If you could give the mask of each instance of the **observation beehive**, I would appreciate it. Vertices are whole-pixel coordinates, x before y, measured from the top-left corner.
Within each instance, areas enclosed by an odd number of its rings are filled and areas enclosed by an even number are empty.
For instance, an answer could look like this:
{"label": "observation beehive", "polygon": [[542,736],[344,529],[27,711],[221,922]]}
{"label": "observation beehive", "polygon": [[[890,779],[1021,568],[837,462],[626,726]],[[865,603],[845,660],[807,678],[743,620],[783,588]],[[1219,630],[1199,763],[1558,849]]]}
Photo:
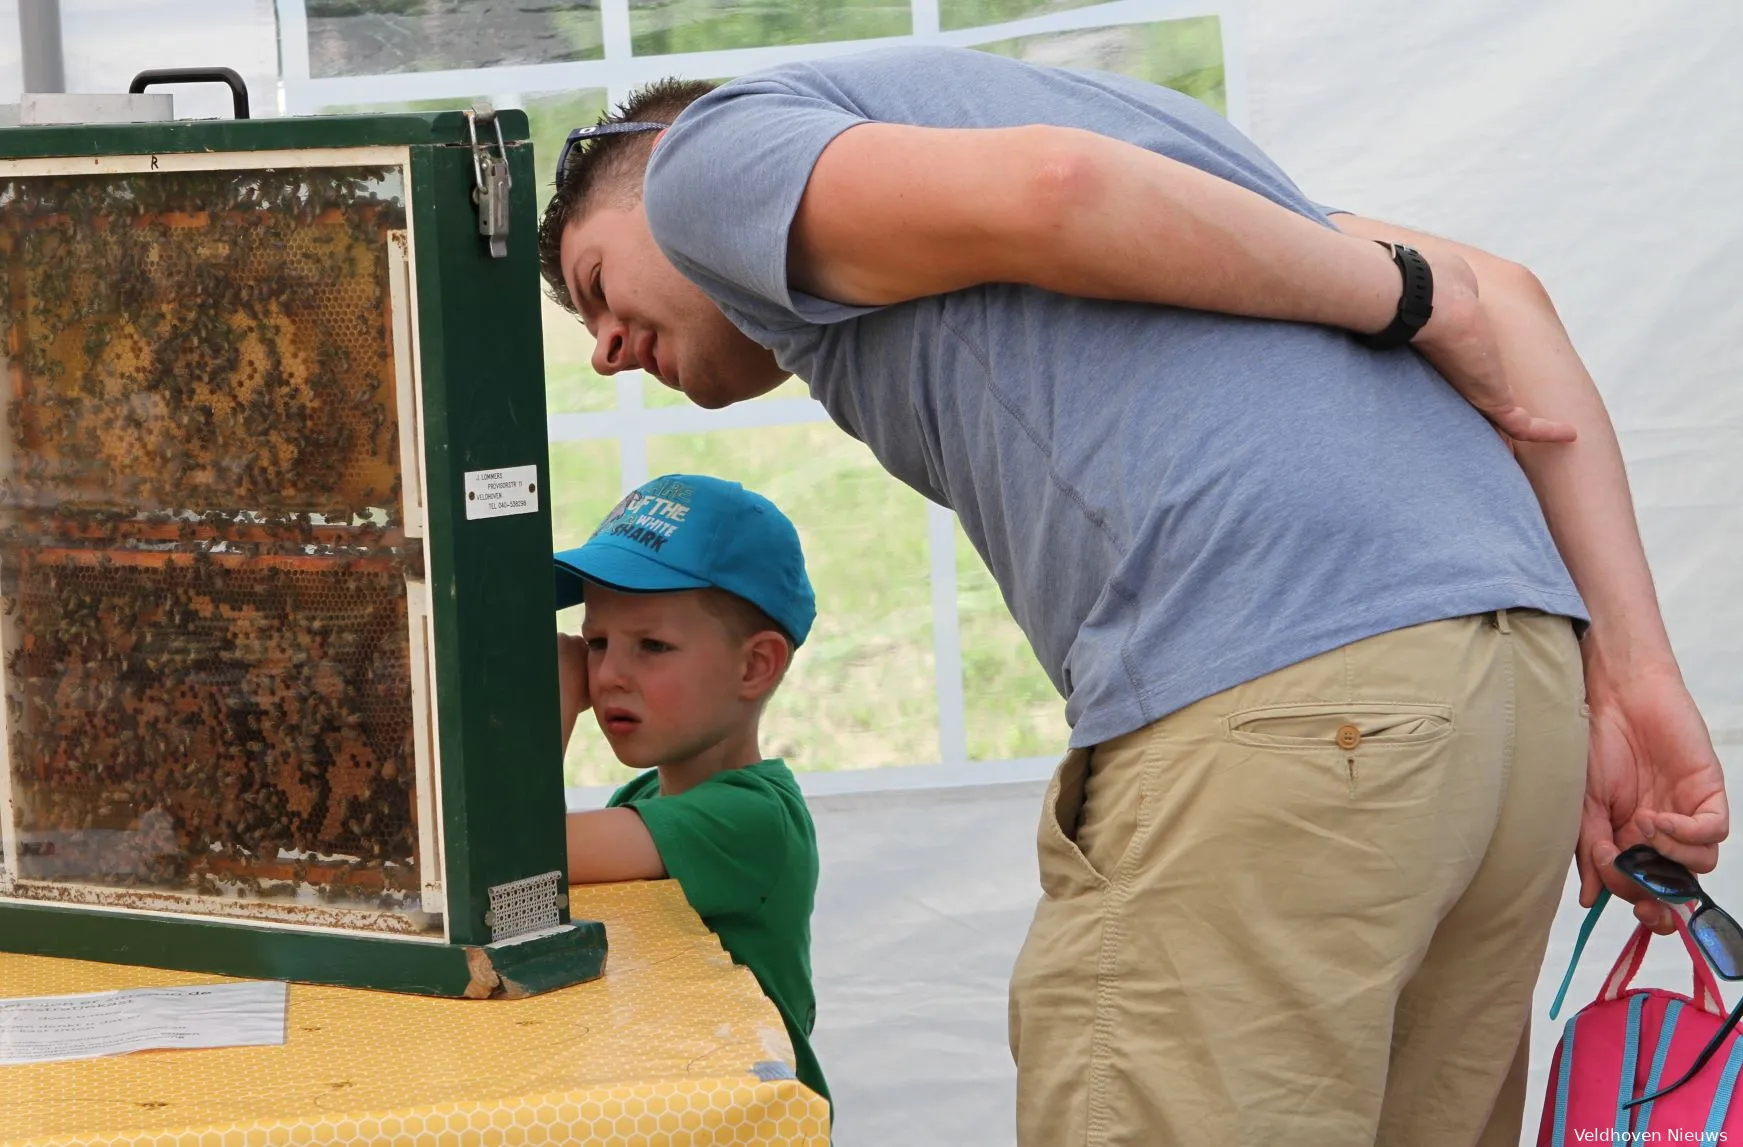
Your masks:
{"label": "observation beehive", "polygon": [[603,965],[603,928],[568,920],[554,650],[545,421],[533,211],[534,174],[523,114],[477,113],[31,128],[0,130],[0,373],[7,385],[0,437],[0,755],[0,949],[451,995],[514,995],[593,977]]}

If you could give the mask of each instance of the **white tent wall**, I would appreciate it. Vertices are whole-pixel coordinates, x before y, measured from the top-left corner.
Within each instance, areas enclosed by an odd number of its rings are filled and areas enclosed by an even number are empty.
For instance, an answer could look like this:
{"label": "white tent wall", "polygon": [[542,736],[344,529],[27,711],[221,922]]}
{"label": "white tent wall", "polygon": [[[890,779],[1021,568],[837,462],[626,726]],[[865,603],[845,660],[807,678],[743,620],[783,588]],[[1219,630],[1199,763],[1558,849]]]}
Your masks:
{"label": "white tent wall", "polygon": [[[1530,265],[1548,288],[1603,392],[1619,430],[1659,591],[1679,658],[1735,779],[1743,762],[1743,239],[1737,206],[1743,182],[1743,5],[1690,1],[1654,4],[1480,0],[1433,6],[1386,0],[1255,0],[1232,30],[1230,66],[1245,65],[1250,132],[1316,200],[1472,243]],[[1004,986],[1037,892],[1032,842],[1041,786],[1030,784],[820,796],[815,803],[824,870],[814,937],[819,994],[818,1048],[839,1104],[836,1142],[845,1147],[995,1147],[1013,1142],[1013,1074],[1005,1044]],[[1545,1018],[1580,916],[1570,886],[1538,992],[1525,1141],[1534,1141],[1546,1065],[1559,1029]],[[1626,912],[1613,910],[1597,934],[1569,1000],[1588,1001],[1626,933]],[[1660,942],[1643,974],[1685,991],[1686,959],[1675,942]],[[1709,884],[1721,900],[1743,907],[1743,846],[1734,846]]]}
{"label": "white tent wall", "polygon": [[[1743,765],[1743,340],[1743,231],[1733,214],[1743,183],[1743,82],[1734,60],[1743,48],[1743,6],[1729,1],[1468,0],[1433,6],[1394,0],[1251,0],[1226,22],[1228,59],[1251,133],[1317,200],[1468,241],[1531,265],[1549,289],[1611,406],[1627,456],[1642,524],[1676,647],[1729,766]],[[837,1142],[845,1147],[996,1147],[1013,1142],[1014,1075],[1005,1042],[1005,983],[1038,892],[1032,843],[1042,788],[1032,772],[969,769],[895,770],[875,776],[808,775],[825,871],[813,930],[819,997],[818,1049],[838,1101]],[[69,87],[117,88],[134,67],[233,60],[240,51],[251,74],[270,67],[270,5],[260,0],[211,0],[146,8],[132,0],[68,0],[65,19]],[[1569,892],[1539,990],[1529,1139],[1554,1031],[1543,1019],[1578,917]],[[1625,932],[1624,912],[1611,913],[1570,996],[1588,999]],[[13,0],[0,0],[0,104],[15,98],[18,77]],[[1734,848],[1710,884],[1722,901],[1743,909],[1743,846]],[[1683,957],[1662,943],[1647,966],[1659,983],[1680,984]]]}
{"label": "white tent wall", "polygon": [[1033,833],[1045,785],[1032,782],[810,796],[824,873],[812,929],[819,1016],[815,1044],[838,1107],[834,1141],[840,1147],[973,1147],[1014,1143],[1015,1075],[1006,1041],[1006,992],[1009,974],[1039,892]]}
{"label": "white tent wall", "polygon": [[[170,3],[135,0],[59,0],[66,91],[75,92],[124,92],[135,73],[150,68],[229,66],[239,71],[248,86],[252,116],[259,119],[279,112],[279,77],[273,0],[174,0]],[[18,0],[0,0],[0,104],[17,103],[23,80],[20,52]],[[228,116],[232,107],[230,94],[220,85],[198,84],[154,87],[174,95],[177,115],[189,118]]]}

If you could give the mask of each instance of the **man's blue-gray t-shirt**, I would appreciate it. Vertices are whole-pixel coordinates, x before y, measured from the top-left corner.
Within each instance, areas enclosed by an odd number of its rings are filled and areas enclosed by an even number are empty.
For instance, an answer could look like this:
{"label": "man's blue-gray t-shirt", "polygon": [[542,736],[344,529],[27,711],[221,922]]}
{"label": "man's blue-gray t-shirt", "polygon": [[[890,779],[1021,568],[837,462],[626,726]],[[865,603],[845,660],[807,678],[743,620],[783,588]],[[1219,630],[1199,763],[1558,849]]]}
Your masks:
{"label": "man's blue-gray t-shirt", "polygon": [[1423,622],[1511,607],[1586,618],[1529,484],[1497,433],[1414,351],[1372,352],[1336,330],[1146,305],[1086,300],[1019,285],[988,285],[881,308],[849,307],[790,290],[786,275],[788,229],[818,155],[838,133],[866,121],[955,128],[1056,124],[1120,138],[1224,178],[1322,223],[1327,217],[1233,126],[1189,97],[1122,76],[1039,67],[966,49],[904,47],[767,70],[729,83],[687,109],[657,145],[645,182],[646,211],[656,243],[742,330],[808,384],[814,397],[896,477],[955,512],[1066,704],[1074,746],[1090,746],[1143,726],[1199,699],[1352,641]]}

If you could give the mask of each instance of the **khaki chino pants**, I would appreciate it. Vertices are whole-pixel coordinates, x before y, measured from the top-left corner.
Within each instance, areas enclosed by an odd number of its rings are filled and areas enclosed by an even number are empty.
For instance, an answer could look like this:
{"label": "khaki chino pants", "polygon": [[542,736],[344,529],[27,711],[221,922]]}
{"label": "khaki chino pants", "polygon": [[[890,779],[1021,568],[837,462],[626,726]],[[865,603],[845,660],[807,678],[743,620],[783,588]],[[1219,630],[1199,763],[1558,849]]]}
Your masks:
{"label": "khaki chino pants", "polygon": [[1579,650],[1567,619],[1518,610],[1432,623],[1363,640],[1216,695],[1131,734],[1066,756],[1049,788],[1038,839],[1044,894],[1012,978],[1010,1036],[1019,1076],[1018,1122],[1021,1147],[1257,1147],[1282,1142],[1294,1147],[1513,1147],[1519,1141],[1531,997],[1576,839],[1585,773],[1586,717]]}

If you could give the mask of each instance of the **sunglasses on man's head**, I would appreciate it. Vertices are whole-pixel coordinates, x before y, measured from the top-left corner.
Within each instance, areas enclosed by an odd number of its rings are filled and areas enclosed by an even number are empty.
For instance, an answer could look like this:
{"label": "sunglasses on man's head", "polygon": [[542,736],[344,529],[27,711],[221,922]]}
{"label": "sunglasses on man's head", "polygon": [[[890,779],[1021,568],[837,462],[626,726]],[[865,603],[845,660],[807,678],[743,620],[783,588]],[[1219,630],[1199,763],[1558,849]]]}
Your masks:
{"label": "sunglasses on man's head", "polygon": [[[1710,898],[1691,871],[1646,845],[1636,845],[1620,853],[1614,862],[1616,869],[1660,900],[1672,904],[1699,903],[1688,921],[1689,932],[1719,978],[1731,981],[1743,980],[1743,928]],[[1629,1108],[1656,1100],[1683,1085],[1699,1073],[1743,1017],[1742,1000],[1680,1078],[1653,1093],[1626,1102],[1621,1106]]]}
{"label": "sunglasses on man's head", "polygon": [[569,160],[576,147],[590,140],[606,136],[664,130],[672,125],[665,123],[643,122],[611,122],[575,129],[568,134],[557,161],[555,180],[560,185],[567,170]]}

